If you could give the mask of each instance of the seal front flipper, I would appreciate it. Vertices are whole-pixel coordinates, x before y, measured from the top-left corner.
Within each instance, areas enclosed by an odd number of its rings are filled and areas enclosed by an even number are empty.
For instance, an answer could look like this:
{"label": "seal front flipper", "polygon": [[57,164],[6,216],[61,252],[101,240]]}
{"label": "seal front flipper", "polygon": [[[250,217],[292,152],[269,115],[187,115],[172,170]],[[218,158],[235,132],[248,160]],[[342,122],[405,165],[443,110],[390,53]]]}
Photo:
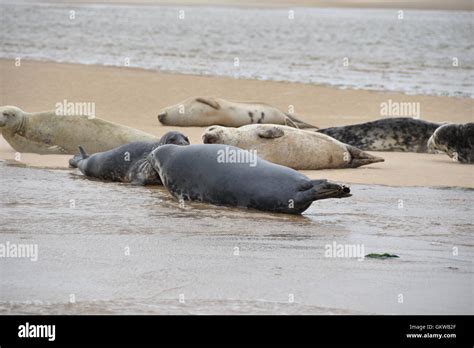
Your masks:
{"label": "seal front flipper", "polygon": [[270,139],[282,137],[284,135],[284,131],[280,128],[276,127],[259,127],[257,131],[258,136],[261,138],[265,138]]}
{"label": "seal front flipper", "polygon": [[205,104],[217,110],[220,109],[220,105],[214,98],[208,97],[200,97],[196,98],[196,100],[197,102]]}
{"label": "seal front flipper", "polygon": [[337,184],[324,179],[321,180],[311,180],[314,189],[313,198],[314,200],[318,200],[332,198],[343,198],[352,196],[350,193],[350,188],[346,186]]}
{"label": "seal front flipper", "polygon": [[286,117],[285,120],[285,124],[286,126],[294,128],[299,129],[299,126],[295,123],[288,117]]}
{"label": "seal front flipper", "polygon": [[82,146],[79,145],[78,147],[79,147],[80,154],[75,155],[74,157],[69,160],[69,166],[73,168],[78,168],[78,166],[79,162],[89,157],[89,156]]}
{"label": "seal front flipper", "polygon": [[346,145],[348,151],[351,157],[349,164],[348,162],[348,167],[352,168],[356,168],[364,165],[381,162],[384,162],[384,159],[380,157],[374,156],[355,147],[348,145]]}
{"label": "seal front flipper", "polygon": [[6,132],[2,134],[5,139],[13,148],[15,150],[19,152],[24,152],[37,153],[42,155],[47,154],[65,154],[65,150],[61,147],[57,146],[52,146],[48,144],[30,139],[25,138],[25,137],[18,134],[10,134]]}
{"label": "seal front flipper", "polygon": [[66,150],[63,148],[57,145],[52,146],[48,147],[48,150],[54,153],[58,153],[57,152],[64,154],[68,154],[67,150]]}
{"label": "seal front flipper", "polygon": [[315,129],[319,129],[319,127],[306,123],[300,120],[292,115],[288,113],[283,113],[286,115],[285,124],[291,127],[302,129],[307,128]]}

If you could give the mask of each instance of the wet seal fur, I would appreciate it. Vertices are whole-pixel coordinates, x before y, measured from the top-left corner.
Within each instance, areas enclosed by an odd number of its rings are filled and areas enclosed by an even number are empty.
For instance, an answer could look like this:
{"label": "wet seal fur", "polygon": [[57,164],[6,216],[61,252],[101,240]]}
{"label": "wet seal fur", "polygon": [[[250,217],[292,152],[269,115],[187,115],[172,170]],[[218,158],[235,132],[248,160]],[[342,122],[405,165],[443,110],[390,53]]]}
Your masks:
{"label": "wet seal fur", "polygon": [[200,144],[187,146],[165,145],[159,147],[150,154],[149,161],[157,171],[164,185],[173,196],[180,200],[202,201],[213,204],[248,208],[277,213],[300,214],[310,206],[313,201],[330,198],[339,198],[351,196],[349,187],[330,182],[326,180],[312,180],[295,170],[266,161],[256,156],[256,165],[252,166],[247,163],[233,163],[219,161],[219,156],[224,152],[245,153],[249,155],[248,151],[231,146],[214,144]]}
{"label": "wet seal fur", "polygon": [[99,118],[90,118],[84,115],[79,116],[57,115],[54,111],[35,113],[28,113],[14,106],[1,106],[0,111],[0,131],[7,142],[18,152],[45,154],[75,154],[79,145],[86,147],[92,153],[106,151],[121,145],[136,141],[149,141],[156,142],[160,139],[147,133],[125,126],[103,120]]}
{"label": "wet seal fur", "polygon": [[238,128],[230,128],[218,126],[213,126],[206,129],[202,136],[203,142],[231,145],[248,150],[256,150],[258,155],[268,161],[299,170],[310,170],[340,168],[354,168],[372,163],[383,162],[383,158],[373,156],[352,146],[340,142],[324,134],[292,128],[287,126],[271,125],[249,125]]}
{"label": "wet seal fur", "polygon": [[237,127],[249,124],[255,124],[259,123],[268,124],[279,124],[284,125],[290,122],[294,123],[298,128],[318,128],[300,120],[293,116],[265,103],[249,102],[233,102],[221,98],[207,97],[199,97],[195,98],[189,98],[175,105],[166,108],[161,111],[158,116],[158,121],[165,125],[176,126],[204,126],[219,125],[233,127]]}
{"label": "wet seal fur", "polygon": [[189,141],[186,136],[178,132],[168,132],[161,138],[159,142],[133,142],[108,151],[94,154],[89,156],[81,146],[79,146],[80,153],[69,160],[70,167],[78,168],[84,175],[106,181],[110,181],[130,183],[137,185],[161,185],[161,181],[158,174],[148,161],[147,156],[156,148],[164,144],[189,145]]}
{"label": "wet seal fur", "polygon": [[425,153],[430,152],[427,146],[428,140],[434,132],[441,124],[412,118],[400,117],[396,118],[386,118],[364,123],[352,125],[319,129],[318,132],[328,135],[342,142],[356,147],[362,150],[371,151],[388,151],[411,152]]}
{"label": "wet seal fur", "polygon": [[468,123],[464,124],[446,124],[439,127],[428,140],[428,148],[434,151],[440,151],[445,153],[450,157],[462,163],[474,163],[474,123]]}

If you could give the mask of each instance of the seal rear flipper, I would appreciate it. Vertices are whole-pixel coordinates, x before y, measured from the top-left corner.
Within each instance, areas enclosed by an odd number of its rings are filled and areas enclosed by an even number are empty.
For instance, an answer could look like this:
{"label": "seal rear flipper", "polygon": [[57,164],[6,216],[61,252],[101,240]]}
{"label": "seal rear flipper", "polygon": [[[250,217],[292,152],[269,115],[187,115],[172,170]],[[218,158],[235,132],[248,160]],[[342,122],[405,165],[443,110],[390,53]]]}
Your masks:
{"label": "seal rear flipper", "polygon": [[373,163],[384,162],[384,159],[381,157],[374,156],[353,146],[349,145],[346,145],[346,147],[351,156],[350,162],[348,163],[347,167],[354,168],[356,168],[365,165],[371,164]]}
{"label": "seal rear flipper", "polygon": [[347,186],[337,184],[324,179],[320,180],[311,180],[314,190],[313,199],[318,200],[332,198],[343,198],[352,196],[350,193],[350,188]]}

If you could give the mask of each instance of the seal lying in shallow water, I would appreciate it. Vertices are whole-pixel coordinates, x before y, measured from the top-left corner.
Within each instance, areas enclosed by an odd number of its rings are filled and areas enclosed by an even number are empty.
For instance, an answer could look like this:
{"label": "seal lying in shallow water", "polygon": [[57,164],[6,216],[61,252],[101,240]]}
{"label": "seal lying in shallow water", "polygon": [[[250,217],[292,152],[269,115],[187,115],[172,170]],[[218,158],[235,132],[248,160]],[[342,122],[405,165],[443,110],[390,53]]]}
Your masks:
{"label": "seal lying in shallow water", "polygon": [[329,198],[340,198],[350,196],[350,191],[348,187],[322,180],[312,180],[300,173],[290,168],[271,163],[262,159],[248,151],[231,146],[212,144],[200,144],[187,146],[165,145],[159,147],[150,154],[148,160],[157,171],[164,185],[173,196],[179,199],[201,201],[219,205],[243,207],[278,213],[300,214],[308,208],[313,201]]}
{"label": "seal lying in shallow water", "polygon": [[159,142],[133,142],[108,151],[94,154],[89,156],[81,146],[79,146],[81,153],[73,157],[69,162],[71,167],[78,168],[84,175],[102,180],[120,182],[130,183],[138,185],[160,185],[161,181],[157,173],[147,160],[147,156],[156,148],[164,144],[189,145],[189,141],[186,136],[178,132],[168,132],[161,138]]}
{"label": "seal lying in shallow water", "polygon": [[450,157],[462,163],[474,163],[474,123],[468,123],[464,124],[446,124],[439,127],[428,140],[428,148],[434,151],[440,151],[445,153]]}
{"label": "seal lying in shallow water", "polygon": [[398,117],[400,118],[386,118],[364,123],[352,125],[319,129],[318,132],[328,135],[342,142],[356,147],[362,150],[373,151],[387,151],[416,152],[420,153],[429,152],[427,146],[427,141],[433,133],[441,124],[412,118]]}
{"label": "seal lying in shallow water", "polygon": [[352,146],[344,144],[326,135],[315,132],[302,130],[285,126],[273,125],[249,125],[238,128],[229,128],[218,126],[213,126],[206,129],[202,135],[203,143],[214,143],[230,145],[249,150],[255,150],[259,156],[268,161],[300,170],[309,170],[335,168],[353,168],[377,162],[384,162],[383,158],[373,156]]}
{"label": "seal lying in shallow water", "polygon": [[86,147],[92,153],[106,151],[121,145],[135,141],[151,141],[156,142],[160,139],[147,133],[125,126],[110,122],[97,118],[90,118],[86,116],[76,116],[56,115],[54,111],[37,113],[27,113],[14,106],[1,106],[0,111],[0,129],[4,138],[16,151],[43,154],[75,154],[79,145]]}
{"label": "seal lying in shallow water", "polygon": [[204,126],[219,125],[233,127],[237,127],[249,124],[259,123],[284,125],[291,121],[297,128],[318,128],[300,120],[295,117],[267,104],[251,102],[233,102],[221,98],[205,97],[199,97],[197,98],[189,98],[175,105],[166,108],[159,113],[158,119],[163,125],[180,126]]}

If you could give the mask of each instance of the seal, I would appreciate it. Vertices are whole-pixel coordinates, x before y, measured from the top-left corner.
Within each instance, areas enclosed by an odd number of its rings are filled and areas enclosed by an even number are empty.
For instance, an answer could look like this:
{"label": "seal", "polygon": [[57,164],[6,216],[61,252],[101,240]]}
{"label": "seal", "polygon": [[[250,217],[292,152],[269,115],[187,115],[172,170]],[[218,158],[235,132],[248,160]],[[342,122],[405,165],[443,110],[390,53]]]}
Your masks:
{"label": "seal", "polygon": [[464,124],[446,124],[439,127],[428,140],[428,148],[434,151],[438,151],[446,153],[450,157],[462,163],[474,163],[474,123],[468,123]]}
{"label": "seal", "polygon": [[161,185],[161,181],[157,173],[147,160],[147,156],[156,148],[164,144],[189,145],[189,139],[181,133],[177,132],[168,132],[161,138],[159,142],[135,142],[129,143],[108,151],[94,154],[89,156],[81,145],[79,146],[80,154],[74,156],[69,162],[70,166],[74,168],[78,168],[84,175],[106,181],[111,181],[129,183],[136,185]]}
{"label": "seal", "polygon": [[99,118],[92,118],[82,115],[73,116],[57,115],[54,111],[35,113],[28,113],[15,106],[1,106],[0,111],[0,129],[4,138],[16,151],[43,154],[75,154],[79,145],[85,146],[90,152],[94,153],[109,150],[121,145],[135,141],[145,141],[158,142],[159,138],[147,133],[125,126],[103,120]]}
{"label": "seal", "polygon": [[289,121],[294,123],[299,128],[318,128],[300,120],[293,116],[265,103],[247,102],[233,102],[221,98],[207,97],[199,97],[195,98],[189,98],[175,105],[166,108],[161,111],[158,116],[158,120],[164,125],[179,126],[199,126],[204,127],[214,125],[219,125],[233,127],[237,127],[249,124],[264,123],[279,124],[286,125]]}
{"label": "seal", "polygon": [[149,161],[159,174],[163,184],[174,197],[180,200],[200,201],[220,205],[248,208],[277,213],[301,214],[311,205],[313,201],[330,198],[339,198],[351,196],[349,187],[330,182],[326,180],[312,180],[295,170],[263,160],[251,152],[227,145],[213,144],[199,144],[186,146],[164,145],[157,148],[149,156]]}
{"label": "seal", "polygon": [[412,118],[400,117],[398,118],[386,118],[359,124],[327,128],[316,130],[319,132],[330,136],[342,142],[356,147],[362,150],[371,151],[384,151],[415,152],[422,153],[429,152],[427,145],[427,141],[440,124]]}
{"label": "seal", "polygon": [[371,155],[352,146],[340,142],[326,135],[320,133],[293,128],[287,126],[271,125],[249,125],[238,128],[228,128],[220,126],[213,126],[206,129],[201,137],[205,144],[217,143],[235,146],[243,149],[256,151],[260,157],[268,161],[299,170],[309,170],[343,168],[354,168],[372,163],[383,162],[383,158]]}

